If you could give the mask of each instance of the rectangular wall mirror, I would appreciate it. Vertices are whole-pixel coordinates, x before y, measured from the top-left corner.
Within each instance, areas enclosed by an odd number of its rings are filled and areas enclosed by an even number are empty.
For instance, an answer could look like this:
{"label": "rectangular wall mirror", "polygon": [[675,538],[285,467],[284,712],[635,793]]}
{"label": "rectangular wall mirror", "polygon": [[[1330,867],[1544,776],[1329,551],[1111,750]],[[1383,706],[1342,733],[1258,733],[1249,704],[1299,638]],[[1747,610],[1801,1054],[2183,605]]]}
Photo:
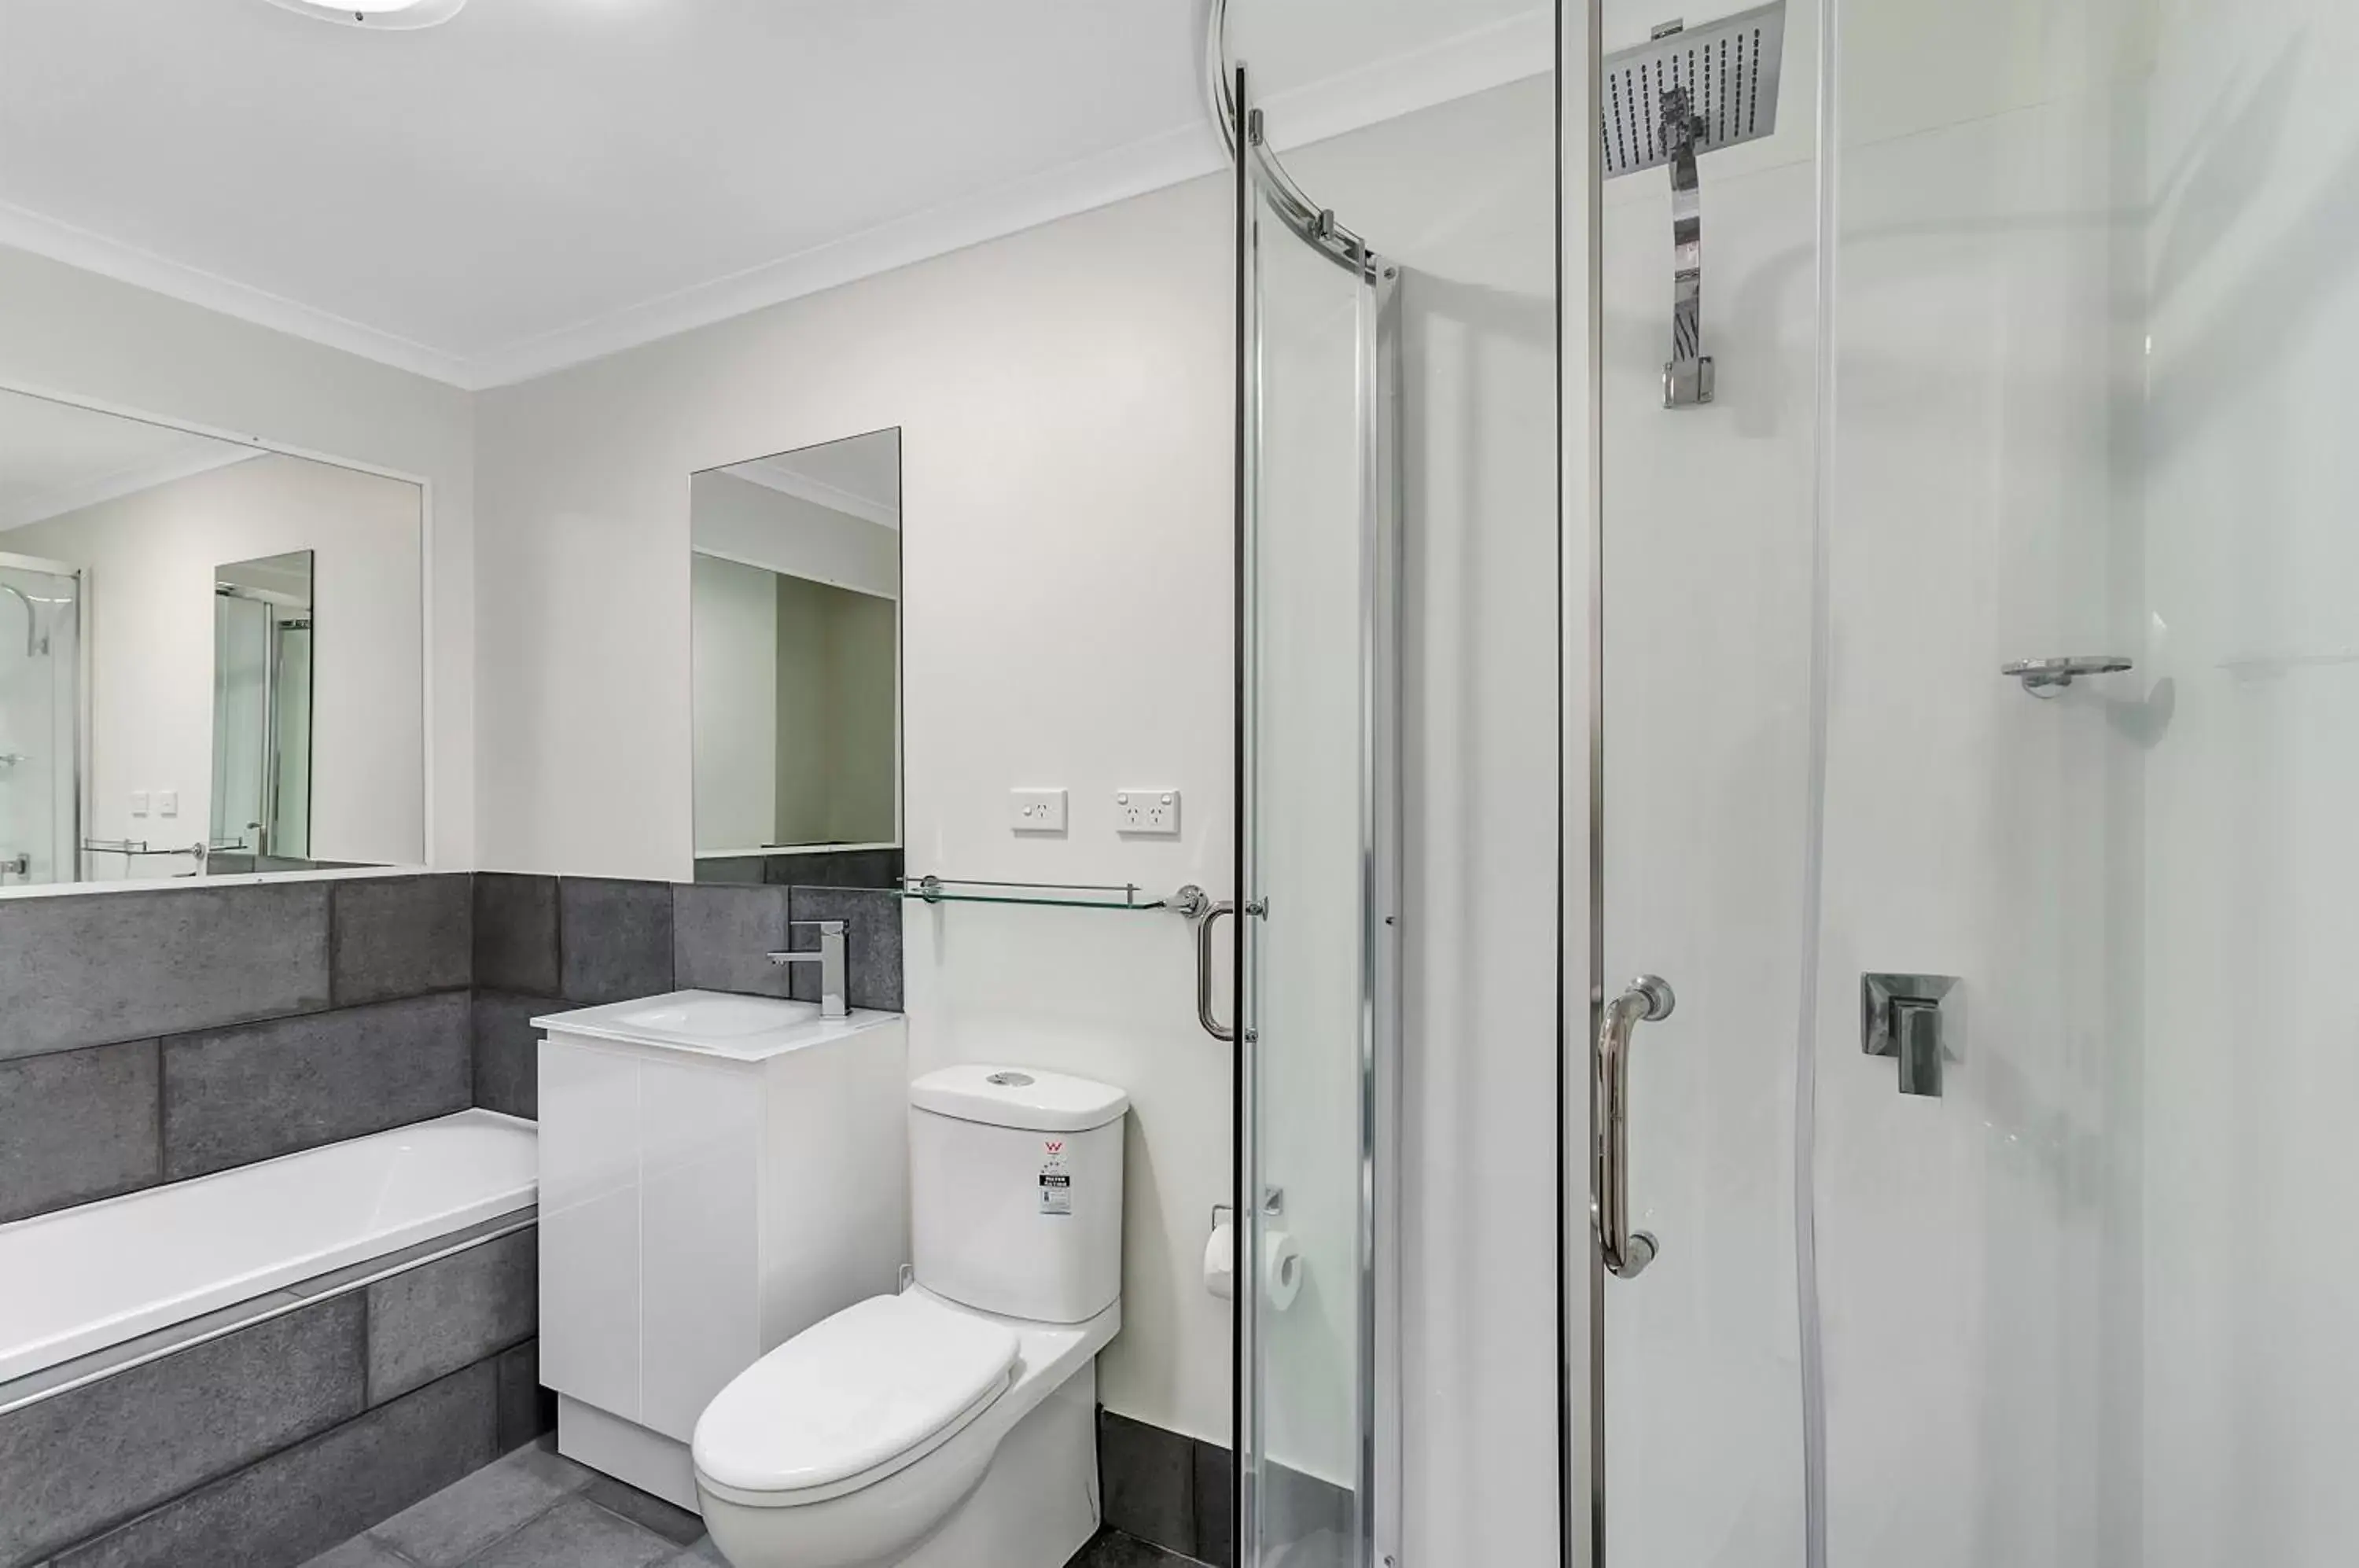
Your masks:
{"label": "rectangular wall mirror", "polygon": [[414,484],[21,393],[0,391],[0,887],[422,862],[425,858],[423,496]]}
{"label": "rectangular wall mirror", "polygon": [[695,847],[698,880],[888,887],[901,875],[900,663],[900,431],[887,430],[701,472],[690,479]]}

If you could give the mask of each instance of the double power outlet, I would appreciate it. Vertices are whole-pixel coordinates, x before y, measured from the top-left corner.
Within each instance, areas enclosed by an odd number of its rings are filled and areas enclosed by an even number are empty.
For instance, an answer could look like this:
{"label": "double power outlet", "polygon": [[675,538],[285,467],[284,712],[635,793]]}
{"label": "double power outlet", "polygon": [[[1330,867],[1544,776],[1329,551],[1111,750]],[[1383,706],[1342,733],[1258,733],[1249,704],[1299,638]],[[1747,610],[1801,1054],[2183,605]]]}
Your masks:
{"label": "double power outlet", "polygon": [[[1125,837],[1178,837],[1180,833],[1180,792],[1175,789],[1125,789],[1114,793],[1115,831]],[[1060,789],[1016,789],[1010,792],[1010,826],[1015,833],[1032,834],[1064,834],[1069,829],[1068,791]]]}

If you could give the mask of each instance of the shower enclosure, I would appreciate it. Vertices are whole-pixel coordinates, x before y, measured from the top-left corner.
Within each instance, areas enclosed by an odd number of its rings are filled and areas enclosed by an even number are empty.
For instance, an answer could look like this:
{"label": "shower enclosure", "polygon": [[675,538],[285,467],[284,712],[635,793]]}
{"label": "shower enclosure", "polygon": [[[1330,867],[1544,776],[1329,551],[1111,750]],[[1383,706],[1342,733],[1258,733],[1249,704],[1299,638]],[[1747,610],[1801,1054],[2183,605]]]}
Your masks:
{"label": "shower enclosure", "polygon": [[[1521,782],[1564,797],[1561,1315],[1559,1352],[1563,1561],[1658,1568],[2311,1566],[2357,1552],[2359,1244],[2341,1208],[2359,1181],[2348,964],[2359,760],[2359,544],[2343,350],[2359,346],[2357,10],[2316,0],[1806,0],[1689,13],[1570,0],[1554,17],[1561,404],[1561,709],[1528,714],[1563,742],[1554,777]],[[1520,77],[1285,158],[1301,190],[1255,145],[1255,51],[1233,46],[1220,73],[1240,101],[1247,893],[1244,1181],[1278,1193],[1315,1281],[1359,1268],[1352,1312],[1240,1312],[1243,1562],[1291,1563],[1305,1542],[1270,1495],[1302,1467],[1353,1494],[1332,1561],[1382,1564],[1395,1543],[1391,1357],[1386,1069],[1465,1042],[1384,1030],[1394,919],[1414,954],[1440,915],[1386,881],[1397,600],[1422,593],[1456,518],[1392,467],[1386,318],[1422,279],[1393,235],[1429,245],[1526,153],[1501,136],[1491,166],[1433,178],[1431,152],[1471,125],[1514,125]],[[1379,151],[1397,206],[1347,205],[1310,165]],[[1356,1206],[1302,1209],[1296,1193],[1357,1163]],[[1722,134],[1745,68],[1774,114]],[[1523,409],[1468,394],[1462,423],[1479,438]],[[1425,399],[1442,383],[1412,327],[1406,377]],[[1297,787],[1333,803],[1359,789],[1345,822],[1288,804]],[[1440,407],[1421,409],[1407,461],[1429,465]],[[1504,321],[1513,300],[1466,291],[1462,319]],[[1485,1037],[1495,1068],[1549,1043]],[[1520,512],[1483,534],[1495,550],[1522,538]],[[1408,810],[1403,861],[1437,822]],[[1487,884],[1506,897],[1548,848]],[[1284,920],[1316,913],[1330,948]]]}
{"label": "shower enclosure", "polygon": [[82,574],[70,564],[0,552],[0,887],[71,881],[79,877]]}

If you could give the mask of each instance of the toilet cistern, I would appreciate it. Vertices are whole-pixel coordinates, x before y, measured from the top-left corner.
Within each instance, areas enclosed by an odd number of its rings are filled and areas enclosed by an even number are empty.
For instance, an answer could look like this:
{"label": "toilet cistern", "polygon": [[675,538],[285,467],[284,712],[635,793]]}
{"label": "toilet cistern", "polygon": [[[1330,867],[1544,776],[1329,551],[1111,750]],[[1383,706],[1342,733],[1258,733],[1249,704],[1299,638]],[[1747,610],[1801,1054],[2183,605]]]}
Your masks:
{"label": "toilet cistern", "polygon": [[820,934],[817,951],[781,951],[766,954],[771,964],[783,967],[804,964],[815,964],[820,967],[821,1018],[829,1020],[847,1018],[846,987],[846,923],[841,920],[788,921],[789,928],[815,928]]}

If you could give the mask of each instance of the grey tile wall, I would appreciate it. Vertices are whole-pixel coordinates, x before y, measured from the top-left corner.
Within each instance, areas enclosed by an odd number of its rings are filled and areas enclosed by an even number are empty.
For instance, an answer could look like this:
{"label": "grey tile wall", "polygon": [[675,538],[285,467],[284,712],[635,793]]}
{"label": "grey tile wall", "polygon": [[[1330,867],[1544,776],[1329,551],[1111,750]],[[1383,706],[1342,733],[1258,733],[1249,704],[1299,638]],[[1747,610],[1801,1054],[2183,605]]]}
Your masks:
{"label": "grey tile wall", "polygon": [[465,993],[472,981],[472,877],[432,876],[74,895],[0,902],[0,1223],[463,1108],[473,1099]]}
{"label": "grey tile wall", "polygon": [[[92,894],[0,903],[0,1223],[448,1113],[472,1104],[529,1118],[537,1114],[537,1015],[686,986],[817,1000],[818,975],[769,965],[766,952],[817,942],[789,919],[845,920],[853,1004],[896,1010],[902,1005],[901,909],[889,890],[680,884],[476,874]],[[797,862],[860,877],[897,862],[864,852]]]}
{"label": "grey tile wall", "polygon": [[673,988],[672,884],[565,877],[560,883],[560,995],[581,1005],[604,1004],[666,992]]}
{"label": "grey tile wall", "polygon": [[183,1179],[464,1109],[473,1102],[469,1000],[456,992],[173,1037],[163,1041],[163,1148],[166,1178]]}
{"label": "grey tile wall", "polygon": [[788,947],[789,890],[782,887],[695,884],[677,887],[674,906],[674,977],[678,986],[788,997],[793,977],[788,969],[769,963],[766,954]]}
{"label": "grey tile wall", "polygon": [[[1112,1530],[1217,1568],[1230,1568],[1234,1562],[1234,1464],[1231,1450],[1101,1410],[1099,1419],[1099,1459],[1104,1524]],[[1347,1508],[1350,1495],[1321,1483],[1309,1483],[1334,1494]]]}
{"label": "grey tile wall", "polygon": [[457,877],[412,877],[331,883],[332,1000],[338,1007],[470,987],[473,983],[473,890],[471,878]]}
{"label": "grey tile wall", "polygon": [[889,889],[899,886],[905,864],[904,852],[897,849],[751,855],[699,860],[694,876],[698,884],[743,884]]}
{"label": "grey tile wall", "polygon": [[529,1119],[538,1118],[537,1064],[538,1032],[530,1026],[532,1018],[565,1010],[571,1004],[550,996],[523,996],[501,991],[479,990],[473,994],[471,1012],[473,1103],[478,1106]]}
{"label": "grey tile wall", "polygon": [[479,872],[473,878],[473,985],[484,988],[532,996],[557,996],[560,990],[558,879],[554,877]]}
{"label": "grey tile wall", "polygon": [[0,1223],[144,1187],[160,1180],[161,1154],[158,1128],[160,1069],[157,1041],[145,1040],[0,1062]]}
{"label": "grey tile wall", "polygon": [[228,888],[201,887],[15,899],[0,902],[0,1060],[317,1010],[330,1002],[328,885],[315,882]]}
{"label": "grey tile wall", "polygon": [[[788,890],[792,921],[840,920],[847,923],[847,999],[853,1007],[898,1011],[903,1002],[902,903],[897,896],[888,891],[837,889],[798,886]],[[797,965],[791,993],[797,999],[816,1001],[820,998],[819,979],[813,965]],[[791,931],[790,948],[816,947],[819,934],[805,927]]]}

